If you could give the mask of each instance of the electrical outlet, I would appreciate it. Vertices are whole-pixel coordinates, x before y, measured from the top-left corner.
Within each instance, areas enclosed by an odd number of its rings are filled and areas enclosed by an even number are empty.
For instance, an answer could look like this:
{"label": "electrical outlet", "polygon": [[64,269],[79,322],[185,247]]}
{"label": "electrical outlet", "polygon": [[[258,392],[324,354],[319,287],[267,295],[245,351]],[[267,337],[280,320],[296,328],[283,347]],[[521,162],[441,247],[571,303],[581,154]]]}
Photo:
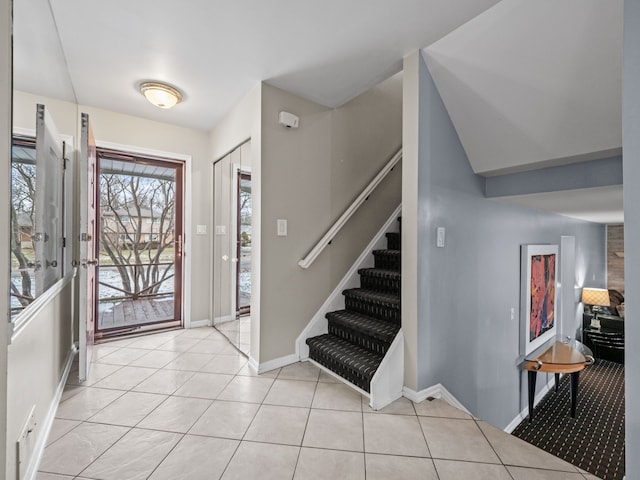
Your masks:
{"label": "electrical outlet", "polygon": [[511,321],[514,321],[515,319],[515,308],[513,307],[511,307],[510,311],[510,315]]}
{"label": "electrical outlet", "polygon": [[35,445],[36,429],[37,424],[35,418],[35,405],[33,405],[17,441],[18,473],[18,478],[23,478],[26,472]]}

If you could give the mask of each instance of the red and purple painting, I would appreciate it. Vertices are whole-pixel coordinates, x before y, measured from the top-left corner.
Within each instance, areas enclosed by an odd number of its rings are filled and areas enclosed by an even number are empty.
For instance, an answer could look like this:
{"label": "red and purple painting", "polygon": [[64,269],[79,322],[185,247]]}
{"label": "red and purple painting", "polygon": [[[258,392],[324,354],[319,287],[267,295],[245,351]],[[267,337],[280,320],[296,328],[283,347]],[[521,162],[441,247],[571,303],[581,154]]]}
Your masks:
{"label": "red and purple painting", "polygon": [[555,285],[556,263],[556,254],[531,255],[530,304],[529,329],[529,341],[531,342],[553,328],[555,323]]}

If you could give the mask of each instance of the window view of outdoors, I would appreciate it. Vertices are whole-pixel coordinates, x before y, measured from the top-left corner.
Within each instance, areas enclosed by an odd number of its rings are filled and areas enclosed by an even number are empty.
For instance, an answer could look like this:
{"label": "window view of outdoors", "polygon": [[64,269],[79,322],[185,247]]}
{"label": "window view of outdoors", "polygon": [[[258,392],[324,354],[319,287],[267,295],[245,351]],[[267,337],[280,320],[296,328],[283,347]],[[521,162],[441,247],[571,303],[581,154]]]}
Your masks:
{"label": "window view of outdoors", "polygon": [[21,311],[35,300],[35,268],[36,264],[34,238],[36,174],[36,156],[35,141],[27,139],[14,139],[12,147],[11,175],[12,187],[11,218],[11,276],[10,280],[11,298],[11,314],[13,315]]}
{"label": "window view of outdoors", "polygon": [[250,305],[251,293],[251,217],[252,213],[251,198],[251,176],[243,174],[240,178],[239,200],[240,204],[240,248],[239,271],[239,293],[238,306],[240,310],[248,309]]}
{"label": "window view of outdoors", "polygon": [[99,280],[99,305],[98,330],[174,319],[174,279],[175,175],[174,169],[135,164],[114,160],[100,160],[100,243],[98,276]]}

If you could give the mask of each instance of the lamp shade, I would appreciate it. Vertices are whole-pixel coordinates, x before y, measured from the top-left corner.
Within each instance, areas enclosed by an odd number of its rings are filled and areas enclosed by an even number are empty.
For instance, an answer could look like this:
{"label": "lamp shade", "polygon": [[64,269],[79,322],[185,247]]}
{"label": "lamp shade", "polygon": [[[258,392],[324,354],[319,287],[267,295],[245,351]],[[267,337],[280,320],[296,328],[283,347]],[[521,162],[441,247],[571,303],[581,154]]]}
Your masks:
{"label": "lamp shade", "polygon": [[596,306],[610,306],[610,302],[609,293],[607,289],[595,288],[588,288],[584,287],[582,291],[582,303],[589,305]]}
{"label": "lamp shade", "polygon": [[161,108],[167,109],[172,107],[182,100],[182,94],[175,88],[169,85],[157,82],[145,82],[140,85],[140,91],[147,99],[152,104]]}

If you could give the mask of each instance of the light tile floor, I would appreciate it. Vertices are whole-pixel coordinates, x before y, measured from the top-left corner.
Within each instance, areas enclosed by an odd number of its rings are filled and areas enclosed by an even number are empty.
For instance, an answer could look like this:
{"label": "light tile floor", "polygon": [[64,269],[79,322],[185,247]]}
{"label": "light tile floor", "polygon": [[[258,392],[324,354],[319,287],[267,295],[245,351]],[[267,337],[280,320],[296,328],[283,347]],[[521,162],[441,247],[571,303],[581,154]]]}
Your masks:
{"label": "light tile floor", "polygon": [[220,333],[210,327],[161,333],[96,346],[89,380],[78,385],[77,370],[71,372],[40,466],[37,480],[93,479],[119,480],[310,479],[340,479],[379,480],[402,479],[443,480],[473,479],[510,480],[592,480],[596,478],[437,399],[416,404],[403,398],[377,413],[368,408],[367,399],[309,363],[299,363],[258,376]]}

